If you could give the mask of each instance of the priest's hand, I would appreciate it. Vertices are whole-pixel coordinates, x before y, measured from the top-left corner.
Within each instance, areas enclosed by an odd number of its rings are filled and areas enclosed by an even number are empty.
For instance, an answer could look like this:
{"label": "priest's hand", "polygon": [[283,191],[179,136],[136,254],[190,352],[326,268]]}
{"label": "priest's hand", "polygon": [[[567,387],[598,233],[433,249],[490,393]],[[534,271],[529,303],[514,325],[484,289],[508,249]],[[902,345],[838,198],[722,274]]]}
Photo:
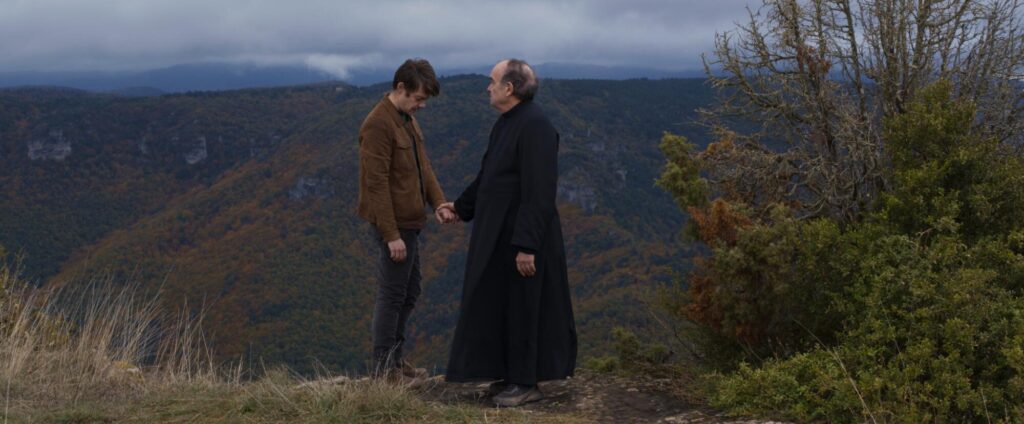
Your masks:
{"label": "priest's hand", "polygon": [[395,262],[402,262],[406,259],[407,251],[406,246],[403,240],[400,237],[399,239],[392,241],[387,242],[388,247],[391,259]]}
{"label": "priest's hand", "polygon": [[458,219],[457,215],[451,207],[445,207],[449,203],[445,203],[437,208],[435,211],[435,216],[438,223],[442,224],[446,224],[454,222]]}
{"label": "priest's hand", "polygon": [[519,273],[525,277],[531,277],[536,274],[535,255],[522,252],[519,252],[516,258],[516,266]]}
{"label": "priest's hand", "polygon": [[454,203],[450,202],[447,202],[440,205],[435,212],[439,223],[447,224],[459,222],[461,220],[456,211],[455,210]]}

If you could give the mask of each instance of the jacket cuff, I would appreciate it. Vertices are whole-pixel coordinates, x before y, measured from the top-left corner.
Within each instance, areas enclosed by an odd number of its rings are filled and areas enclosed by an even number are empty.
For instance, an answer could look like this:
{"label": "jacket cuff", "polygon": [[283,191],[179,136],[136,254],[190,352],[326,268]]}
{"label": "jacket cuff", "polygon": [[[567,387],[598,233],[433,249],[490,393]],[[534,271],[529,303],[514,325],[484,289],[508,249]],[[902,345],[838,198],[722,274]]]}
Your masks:
{"label": "jacket cuff", "polygon": [[378,232],[381,236],[384,241],[388,242],[397,240],[401,238],[400,232],[396,229],[390,230],[383,230],[378,227]]}

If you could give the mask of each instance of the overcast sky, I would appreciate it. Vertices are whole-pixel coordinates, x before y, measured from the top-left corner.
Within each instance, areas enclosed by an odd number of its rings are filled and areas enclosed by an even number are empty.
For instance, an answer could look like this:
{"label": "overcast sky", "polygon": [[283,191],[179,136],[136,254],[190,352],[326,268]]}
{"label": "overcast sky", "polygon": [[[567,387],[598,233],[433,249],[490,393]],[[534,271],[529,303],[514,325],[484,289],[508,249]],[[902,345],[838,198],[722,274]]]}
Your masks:
{"label": "overcast sky", "polygon": [[344,78],[354,68],[394,67],[407,57],[425,57],[441,70],[486,65],[505,57],[519,57],[535,64],[555,62],[613,66],[634,66],[669,70],[698,69],[700,53],[710,51],[715,32],[730,30],[747,16],[745,6],[759,7],[761,0],[505,0],[375,0],[363,1],[341,0],[0,0],[0,71],[40,71],[144,70],[184,63],[216,61],[304,65]]}

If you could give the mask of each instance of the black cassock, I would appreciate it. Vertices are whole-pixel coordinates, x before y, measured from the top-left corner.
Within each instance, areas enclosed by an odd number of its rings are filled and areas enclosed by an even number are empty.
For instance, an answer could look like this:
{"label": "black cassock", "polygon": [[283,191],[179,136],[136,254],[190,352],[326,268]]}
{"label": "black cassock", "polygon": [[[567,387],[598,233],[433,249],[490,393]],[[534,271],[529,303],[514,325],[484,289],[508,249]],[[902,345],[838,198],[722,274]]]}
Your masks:
{"label": "black cassock", "polygon": [[[473,222],[459,316],[447,370],[447,381],[464,381],[501,379],[518,384],[534,384],[538,381],[560,379],[573,375],[577,351],[577,340],[568,284],[564,244],[559,216],[556,207],[558,134],[540,108],[528,100],[502,114],[492,129],[487,150],[477,177],[454,203],[460,219]],[[536,275],[524,278],[516,269],[515,257],[521,251],[535,253]]]}

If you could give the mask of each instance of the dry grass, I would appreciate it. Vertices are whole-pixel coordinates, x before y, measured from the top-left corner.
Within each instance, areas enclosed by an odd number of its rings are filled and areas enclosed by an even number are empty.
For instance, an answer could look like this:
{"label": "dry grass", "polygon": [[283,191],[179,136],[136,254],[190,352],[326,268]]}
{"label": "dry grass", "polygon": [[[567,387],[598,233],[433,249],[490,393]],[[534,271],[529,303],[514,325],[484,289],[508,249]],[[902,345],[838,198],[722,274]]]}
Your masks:
{"label": "dry grass", "polygon": [[128,400],[177,384],[221,383],[227,380],[215,372],[209,351],[203,343],[198,319],[189,319],[185,313],[180,319],[166,321],[154,298],[142,302],[134,285],[118,287],[109,280],[54,290],[33,288],[23,284],[9,267],[0,267],[0,385],[4,393],[3,416],[5,420],[14,413],[47,409],[61,405],[73,405],[86,402]]}
{"label": "dry grass", "polygon": [[425,422],[548,422],[561,423],[584,422],[577,417],[545,415],[514,410],[495,410],[472,405],[448,405],[425,401],[409,388],[371,380],[336,379],[332,384],[328,375],[312,381],[276,368],[254,381],[243,381],[241,376],[251,371],[238,366],[216,365],[200,331],[201,318],[182,312],[171,320],[161,311],[155,298],[140,300],[140,293],[132,286],[118,286],[110,280],[55,292],[33,288],[21,283],[9,268],[0,267],[0,387],[3,391],[0,422],[106,423],[111,422],[165,423],[274,422],[402,423]]}

